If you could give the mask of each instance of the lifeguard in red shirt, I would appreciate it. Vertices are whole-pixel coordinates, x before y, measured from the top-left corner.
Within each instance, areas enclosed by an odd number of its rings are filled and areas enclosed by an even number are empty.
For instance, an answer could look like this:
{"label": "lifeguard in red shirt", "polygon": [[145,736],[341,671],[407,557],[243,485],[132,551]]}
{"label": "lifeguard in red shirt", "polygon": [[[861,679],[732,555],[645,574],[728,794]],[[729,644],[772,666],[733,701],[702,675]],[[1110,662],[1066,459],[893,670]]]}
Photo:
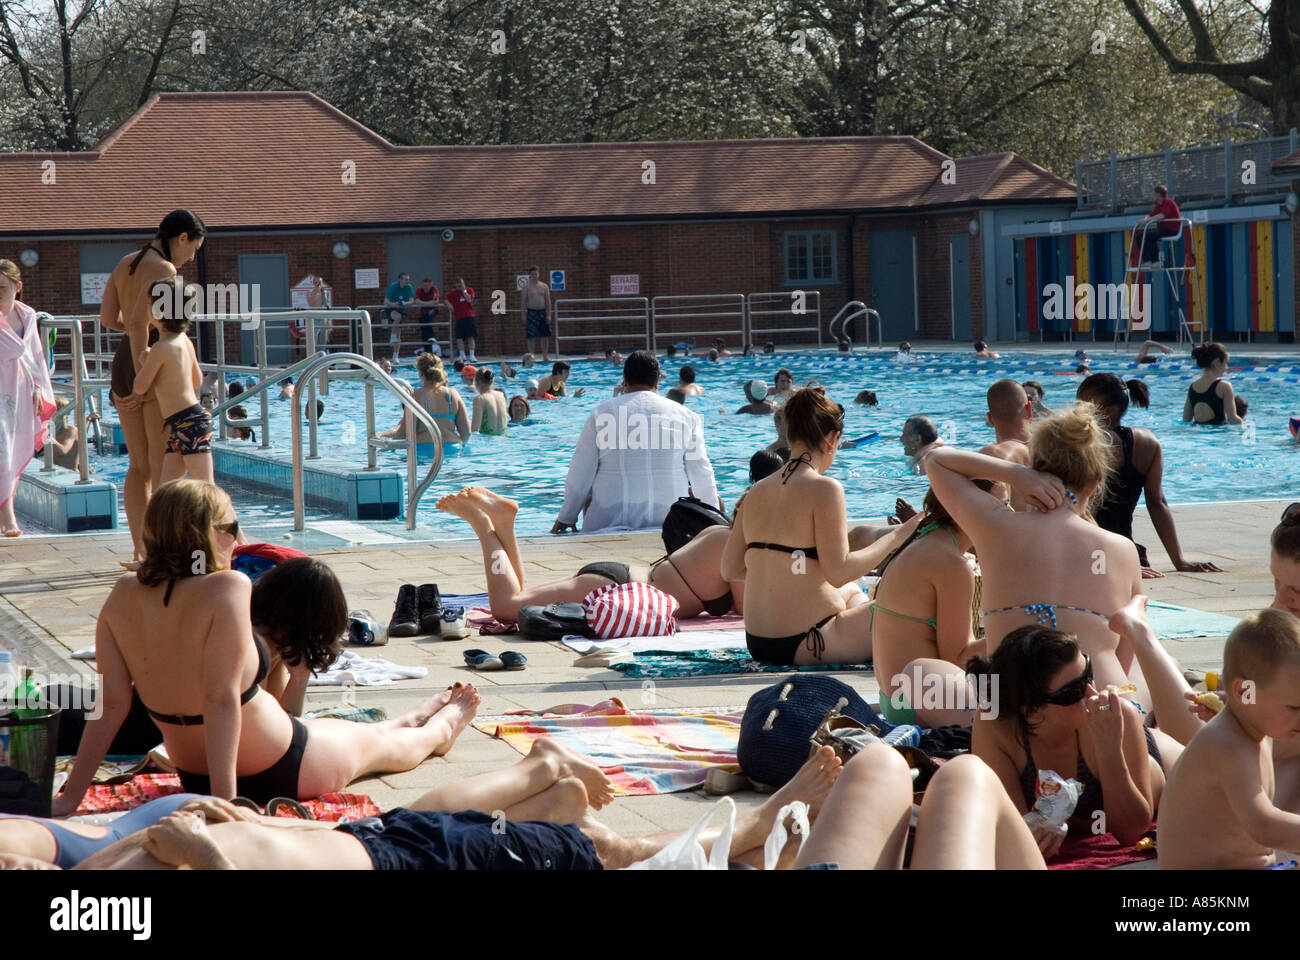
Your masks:
{"label": "lifeguard in red shirt", "polygon": [[[1135,229],[1143,239],[1141,258],[1141,266],[1160,266],[1158,247],[1160,237],[1178,234],[1180,227],[1181,213],[1175,201],[1169,196],[1165,185],[1156,185],[1153,192],[1155,203],[1151,211],[1135,225]],[[1148,224],[1152,225],[1143,232],[1143,227]]]}
{"label": "lifeguard in red shirt", "polygon": [[474,304],[475,294],[472,288],[467,287],[463,278],[458,277],[454,289],[446,294],[445,301],[451,306],[454,318],[454,331],[455,345],[459,354],[459,359],[477,363],[475,352],[475,341],[477,333]]}

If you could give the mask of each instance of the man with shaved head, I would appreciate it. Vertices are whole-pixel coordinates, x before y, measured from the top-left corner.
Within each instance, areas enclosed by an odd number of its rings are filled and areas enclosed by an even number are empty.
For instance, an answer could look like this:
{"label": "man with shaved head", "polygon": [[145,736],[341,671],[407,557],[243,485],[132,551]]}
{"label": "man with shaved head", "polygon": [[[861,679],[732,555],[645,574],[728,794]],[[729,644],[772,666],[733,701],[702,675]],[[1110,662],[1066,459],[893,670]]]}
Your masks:
{"label": "man with shaved head", "polygon": [[[980,453],[1030,467],[1028,444],[1029,436],[1029,423],[1033,416],[1032,405],[1024,388],[1014,380],[1002,379],[994,383],[987,392],[987,423],[994,428],[996,442],[981,449]],[[1004,484],[996,483],[990,492],[995,496],[1009,501],[1012,508],[1018,511],[1026,509],[1026,505],[1014,490],[1008,491]]]}

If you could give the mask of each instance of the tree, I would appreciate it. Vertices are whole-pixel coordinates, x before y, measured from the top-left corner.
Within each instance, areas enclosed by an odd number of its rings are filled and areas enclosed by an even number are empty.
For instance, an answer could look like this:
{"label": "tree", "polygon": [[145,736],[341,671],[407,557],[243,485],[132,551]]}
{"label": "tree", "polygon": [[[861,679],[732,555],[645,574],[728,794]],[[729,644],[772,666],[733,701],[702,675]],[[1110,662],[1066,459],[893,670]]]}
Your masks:
{"label": "tree", "polygon": [[[1172,5],[1158,5],[1156,23],[1147,14],[1140,0],[1123,0],[1124,6],[1172,74],[1209,76],[1270,110],[1274,134],[1281,135],[1300,122],[1300,57],[1296,56],[1300,38],[1300,3],[1295,0],[1273,0],[1265,10],[1246,0],[1233,0],[1200,6],[1192,0],[1178,0]],[[1237,51],[1225,51],[1223,46],[1244,33],[1252,39],[1253,55],[1236,60]],[[1185,37],[1175,36],[1182,33],[1190,34],[1190,51]]]}

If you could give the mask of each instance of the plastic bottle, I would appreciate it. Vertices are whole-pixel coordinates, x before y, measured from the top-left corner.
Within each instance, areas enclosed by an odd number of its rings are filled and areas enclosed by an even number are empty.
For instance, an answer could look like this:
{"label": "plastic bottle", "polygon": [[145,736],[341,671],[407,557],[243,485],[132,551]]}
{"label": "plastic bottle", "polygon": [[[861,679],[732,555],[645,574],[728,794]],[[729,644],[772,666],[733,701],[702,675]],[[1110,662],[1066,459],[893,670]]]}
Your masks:
{"label": "plastic bottle", "polygon": [[[42,752],[40,748],[43,734],[38,728],[23,726],[15,729],[11,736],[10,751],[12,765],[34,776]],[[24,663],[22,682],[15,694],[16,707],[14,712],[18,718],[30,718],[42,715],[43,691],[31,668]]]}
{"label": "plastic bottle", "polygon": [[[0,717],[9,712],[12,701],[16,695],[17,677],[12,662],[12,654],[8,651],[0,651]],[[10,764],[10,727],[0,727],[0,766],[6,766]]]}

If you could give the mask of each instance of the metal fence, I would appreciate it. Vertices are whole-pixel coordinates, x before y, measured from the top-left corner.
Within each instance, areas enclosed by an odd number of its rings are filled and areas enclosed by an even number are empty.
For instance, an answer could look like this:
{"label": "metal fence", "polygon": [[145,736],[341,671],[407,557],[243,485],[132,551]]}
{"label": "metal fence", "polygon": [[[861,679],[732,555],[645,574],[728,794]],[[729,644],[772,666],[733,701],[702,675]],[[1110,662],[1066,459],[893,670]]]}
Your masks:
{"label": "metal fence", "polygon": [[743,294],[731,294],[679,295],[657,296],[651,300],[651,318],[650,349],[655,352],[661,339],[675,342],[683,338],[726,338],[731,337],[743,347],[747,341],[746,304]]}
{"label": "metal fence", "polygon": [[[652,333],[650,303],[646,297],[614,297],[604,298],[562,299],[553,301],[554,315],[554,332],[557,351],[563,354],[566,343],[577,345],[601,342],[634,336],[641,340],[647,349],[652,349]],[[627,327],[632,328],[631,332],[622,332]]]}
{"label": "metal fence", "polygon": [[798,333],[815,334],[819,347],[822,341],[820,292],[815,290],[792,290],[794,291],[750,293],[746,298],[747,335],[745,343],[757,345],[760,340],[766,341],[772,334]]}
{"label": "metal fence", "polygon": [[[368,311],[373,318],[372,323],[383,354],[384,342],[392,344],[394,336],[398,338],[398,348],[418,344],[423,350],[432,338],[440,344],[443,356],[451,356],[453,347],[453,325],[450,305],[440,300],[435,307],[405,306],[405,318],[399,323],[391,322],[389,313],[397,309],[380,304],[359,306],[355,309]],[[400,339],[401,330],[417,329],[421,336],[414,341]],[[431,327],[434,334],[433,338],[424,337],[425,327]],[[429,320],[420,319],[426,310],[433,315]],[[355,325],[351,328],[355,334]]]}
{"label": "metal fence", "polygon": [[1166,148],[1163,152],[1123,157],[1112,154],[1107,160],[1076,163],[1077,206],[1079,210],[1120,212],[1124,207],[1150,205],[1155,184],[1164,183],[1177,202],[1221,200],[1225,203],[1251,196],[1285,193],[1289,191],[1293,174],[1274,174],[1271,168],[1273,162],[1300,149],[1300,138],[1293,127],[1288,136],[1244,141],[1225,140],[1223,144],[1179,149]]}

